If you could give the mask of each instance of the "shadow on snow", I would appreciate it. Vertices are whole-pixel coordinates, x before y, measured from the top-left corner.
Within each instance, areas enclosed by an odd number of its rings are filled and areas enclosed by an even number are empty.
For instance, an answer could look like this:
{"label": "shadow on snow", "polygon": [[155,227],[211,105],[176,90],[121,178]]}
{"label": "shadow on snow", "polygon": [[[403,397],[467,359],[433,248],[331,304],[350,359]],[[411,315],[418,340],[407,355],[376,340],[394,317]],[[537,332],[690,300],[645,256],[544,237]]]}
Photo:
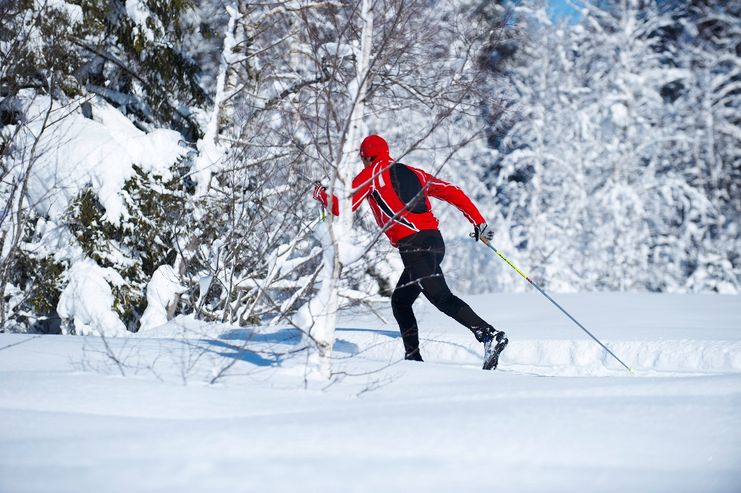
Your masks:
{"label": "shadow on snow", "polygon": [[277,355],[273,355],[272,359],[267,358],[260,354],[244,347],[230,344],[221,340],[209,339],[201,341],[215,347],[210,350],[222,357],[236,359],[258,366],[273,366],[279,363],[281,358]]}
{"label": "shadow on snow", "polygon": [[[213,350],[223,357],[235,358],[259,366],[271,366],[280,364],[285,355],[277,351],[255,351],[242,345],[232,344],[226,341],[241,341],[250,343],[271,345],[269,344],[296,346],[300,345],[302,340],[302,331],[295,328],[283,328],[270,332],[264,332],[249,328],[234,329],[221,334],[218,339],[203,340],[208,344],[217,347]],[[394,339],[400,337],[399,332],[379,329],[357,328],[336,328],[337,333],[350,332],[363,332],[371,334],[377,334]],[[354,355],[361,351],[357,344],[338,337],[335,341],[333,351]]]}

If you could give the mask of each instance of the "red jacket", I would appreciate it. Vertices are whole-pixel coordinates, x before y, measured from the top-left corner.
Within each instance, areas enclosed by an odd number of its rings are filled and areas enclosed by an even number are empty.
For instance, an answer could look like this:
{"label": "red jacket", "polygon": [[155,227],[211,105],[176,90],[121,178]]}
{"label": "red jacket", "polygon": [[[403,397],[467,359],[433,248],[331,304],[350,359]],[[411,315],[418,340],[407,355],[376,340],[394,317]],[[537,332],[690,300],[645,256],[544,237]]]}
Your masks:
{"label": "red jacket", "polygon": [[[401,239],[423,230],[438,230],[438,220],[432,212],[429,197],[434,197],[456,206],[472,224],[476,225],[486,222],[470,199],[461,189],[422,170],[396,162],[387,156],[377,160],[362,170],[353,180],[352,212],[356,210],[367,197],[377,223],[384,231],[394,247]],[[338,200],[333,196],[332,213],[339,216]],[[321,201],[326,206],[328,202],[327,193],[321,192]]]}

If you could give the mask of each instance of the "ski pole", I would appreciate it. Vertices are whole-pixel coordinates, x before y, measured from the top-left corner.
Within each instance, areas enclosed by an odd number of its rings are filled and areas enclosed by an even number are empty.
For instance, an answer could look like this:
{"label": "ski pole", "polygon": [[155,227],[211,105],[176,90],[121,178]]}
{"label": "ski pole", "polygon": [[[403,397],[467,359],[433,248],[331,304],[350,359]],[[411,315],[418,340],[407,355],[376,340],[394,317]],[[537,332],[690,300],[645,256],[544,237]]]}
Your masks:
{"label": "ski pole", "polygon": [[634,373],[633,369],[629,367],[578,321],[554,300],[542,289],[536,284],[525,274],[518,268],[504,255],[495,248],[483,235],[480,239],[485,245],[491,249],[530,284],[542,294],[576,324],[580,328],[604,349],[632,374]]}

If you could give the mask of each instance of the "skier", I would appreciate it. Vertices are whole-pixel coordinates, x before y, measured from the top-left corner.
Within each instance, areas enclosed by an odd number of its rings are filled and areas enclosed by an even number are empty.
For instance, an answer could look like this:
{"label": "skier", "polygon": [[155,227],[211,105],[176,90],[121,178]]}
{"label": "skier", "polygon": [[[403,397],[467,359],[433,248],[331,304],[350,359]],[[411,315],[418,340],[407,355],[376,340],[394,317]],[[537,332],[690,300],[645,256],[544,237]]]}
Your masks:
{"label": "skier", "polygon": [[[391,158],[387,142],[379,135],[370,135],[361,143],[360,156],[365,168],[353,179],[352,212],[367,198],[377,223],[400,253],[404,269],[391,297],[393,314],[399,326],[405,349],[405,360],[423,361],[419,348],[418,325],[411,307],[421,292],[437,308],[471,330],[478,341],[484,344],[484,369],[495,369],[500,355],[508,343],[505,333],[497,330],[477,315],[464,301],[453,295],[446,283],[440,265],[446,252],[443,239],[438,227],[438,221],[432,212],[429,197],[441,199],[457,207],[473,225],[474,231],[471,236],[478,241],[481,237],[490,240],[494,237],[480,212],[460,188],[437,178],[422,170],[397,162]],[[316,182],[313,197],[327,207],[330,202],[325,187]],[[338,217],[339,211],[337,198],[332,196],[331,212]]]}

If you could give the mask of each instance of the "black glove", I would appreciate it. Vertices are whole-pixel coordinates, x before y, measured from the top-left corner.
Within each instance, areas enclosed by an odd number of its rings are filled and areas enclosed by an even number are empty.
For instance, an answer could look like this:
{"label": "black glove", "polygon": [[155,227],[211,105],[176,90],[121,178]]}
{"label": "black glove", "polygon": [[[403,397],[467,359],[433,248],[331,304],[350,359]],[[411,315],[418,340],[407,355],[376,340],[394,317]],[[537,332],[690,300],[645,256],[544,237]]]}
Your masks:
{"label": "black glove", "polygon": [[482,223],[474,226],[474,231],[471,235],[476,241],[483,240],[489,242],[493,239],[494,233],[488,227],[486,223]]}

